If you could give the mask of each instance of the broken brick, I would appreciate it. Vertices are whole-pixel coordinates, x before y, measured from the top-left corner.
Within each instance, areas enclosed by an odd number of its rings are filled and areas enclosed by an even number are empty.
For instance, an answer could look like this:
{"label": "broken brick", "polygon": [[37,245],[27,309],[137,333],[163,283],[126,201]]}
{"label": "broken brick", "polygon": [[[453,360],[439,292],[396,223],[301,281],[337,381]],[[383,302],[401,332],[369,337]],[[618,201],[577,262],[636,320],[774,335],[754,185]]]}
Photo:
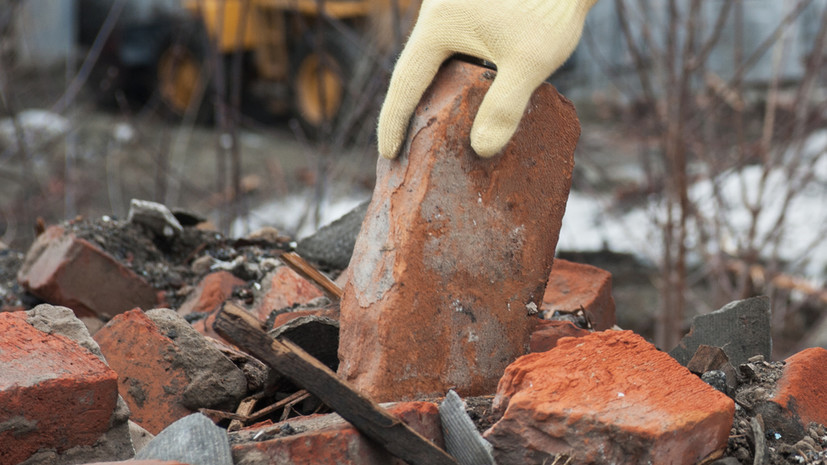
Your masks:
{"label": "broken brick", "polygon": [[[377,444],[359,433],[356,429],[336,414],[328,414],[291,419],[286,422],[258,428],[252,427],[238,433],[233,443],[233,457],[237,463],[278,463],[282,465],[404,465],[403,461],[394,457]],[[441,425],[437,405],[426,402],[404,402],[387,407],[389,413],[399,418],[413,429],[439,447],[444,447]],[[257,435],[270,436],[274,434],[278,437],[261,441],[251,441]],[[283,436],[285,431],[297,431],[297,434]]]}
{"label": "broken brick", "polygon": [[470,146],[470,125],[495,72],[455,59],[444,64],[414,114],[405,148],[396,160],[378,160],[376,187],[349,266],[349,277],[341,304],[340,375],[376,400],[403,400],[436,394],[441,396],[451,387],[464,396],[492,393],[506,366],[528,350],[529,338],[529,309],[540,304],[549,274],[571,182],[574,149],[581,131],[573,105],[546,83],[534,93],[518,130],[501,154],[488,159],[478,157]]}
{"label": "broken brick", "polygon": [[110,429],[110,421],[116,408],[118,394],[116,373],[94,354],[74,341],[62,335],[42,332],[27,322],[27,314],[23,312],[0,313],[0,418],[0,463],[17,464],[41,449],[54,449],[59,453],[77,446],[92,446]]}
{"label": "broken brick", "polygon": [[595,330],[604,330],[612,328],[616,324],[615,313],[615,304],[612,295],[612,276],[609,272],[590,265],[577,263],[558,258],[554,262],[550,273],[540,309],[549,312],[559,311],[566,312],[574,312],[582,308]]}
{"label": "broken brick", "polygon": [[27,291],[49,303],[69,307],[79,316],[95,316],[110,318],[120,313],[136,307],[148,309],[154,306],[158,298],[156,291],[142,278],[95,245],[68,232],[62,226],[51,226],[33,242],[18,273],[18,281]]}
{"label": "broken brick", "polygon": [[543,352],[551,349],[556,346],[559,340],[564,337],[580,337],[592,333],[589,331],[578,327],[568,321],[558,321],[537,319],[535,328],[531,333],[529,347],[529,351],[533,353],[538,352]]}
{"label": "broken brick", "polygon": [[195,290],[193,290],[178,310],[178,314],[185,315],[196,312],[211,312],[217,309],[221,304],[232,296],[233,292],[236,287],[244,286],[246,282],[238,278],[228,271],[221,270],[209,274],[202,278]]}
{"label": "broken brick", "polygon": [[262,282],[262,295],[257,300],[257,308],[253,313],[262,321],[266,321],[269,315],[273,311],[309,302],[314,299],[324,295],[320,289],[287,266],[280,266],[266,276]]}
{"label": "broken brick", "polygon": [[233,404],[246,393],[246,380],[243,374],[217,349],[172,310],[158,309],[145,313],[139,310],[126,312],[114,318],[94,336],[110,365],[118,374],[118,389],[132,412],[132,420],[154,435],[170,424],[202,407],[211,408]]}
{"label": "broken brick", "polygon": [[604,463],[627,464],[652,463],[692,464],[726,447],[734,413],[734,401],[702,381],[668,355],[630,331],[602,331],[578,338],[562,339],[553,350],[522,357],[509,366],[498,388],[493,408],[504,411],[503,417],[484,434],[494,446],[494,456],[499,465],[524,464],[540,464],[553,455],[566,454],[572,455],[575,463]]}
{"label": "broken brick", "polygon": [[763,414],[767,420],[777,416],[796,423],[801,428],[776,428],[782,430],[803,435],[810,422],[822,424],[827,424],[827,405],[824,400],[827,396],[827,379],[822,375],[827,369],[827,350],[819,347],[806,349],[786,358],[782,376],[777,383],[776,391],[769,401],[781,407],[780,413],[775,409],[781,415]]}

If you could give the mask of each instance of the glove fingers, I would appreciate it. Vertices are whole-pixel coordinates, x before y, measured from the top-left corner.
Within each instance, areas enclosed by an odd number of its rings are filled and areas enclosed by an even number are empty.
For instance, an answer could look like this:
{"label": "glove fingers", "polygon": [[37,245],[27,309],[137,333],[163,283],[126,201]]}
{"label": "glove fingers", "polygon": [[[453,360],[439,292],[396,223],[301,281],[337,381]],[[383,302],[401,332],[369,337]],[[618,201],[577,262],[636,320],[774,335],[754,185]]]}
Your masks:
{"label": "glove fingers", "polygon": [[471,130],[471,146],[479,156],[488,158],[495,155],[503,149],[517,129],[529,100],[533,92],[543,81],[544,77],[526,75],[525,70],[509,66],[502,66],[499,70],[495,79],[482,101]]}
{"label": "glove fingers", "polygon": [[377,134],[379,152],[381,156],[391,159],[396,157],[405,138],[410,119],[424,92],[430,84],[442,63],[451,54],[446,50],[433,50],[432,45],[422,36],[414,33],[395,66],[391,79],[388,92],[380,112]]}

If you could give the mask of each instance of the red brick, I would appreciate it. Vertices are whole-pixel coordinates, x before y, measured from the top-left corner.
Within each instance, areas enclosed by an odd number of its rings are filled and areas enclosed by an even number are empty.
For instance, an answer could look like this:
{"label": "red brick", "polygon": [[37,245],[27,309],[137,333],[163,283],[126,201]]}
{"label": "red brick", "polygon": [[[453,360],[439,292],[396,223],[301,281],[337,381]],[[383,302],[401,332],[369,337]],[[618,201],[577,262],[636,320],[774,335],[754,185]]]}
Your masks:
{"label": "red brick", "polygon": [[171,366],[168,354],[174,354],[177,350],[174,342],[159,332],[155,324],[140,310],[131,310],[116,317],[103,328],[97,332],[94,338],[98,343],[110,366],[119,374],[118,389],[131,411],[131,420],[153,434],[157,434],[168,425],[193,412],[177,402],[181,391],[185,389],[190,380],[182,367]]}
{"label": "red brick", "polygon": [[[195,394],[195,389],[222,383],[237,390],[237,385],[243,385],[241,389],[246,388],[246,380],[239,370],[181,319],[179,326],[164,330],[146,314],[139,310],[131,310],[115,317],[94,336],[110,365],[118,374],[118,390],[128,405],[132,414],[131,419],[152,434],[157,434],[171,423],[196,411],[198,407],[215,407],[207,402],[215,402],[218,395],[208,392],[202,395]],[[239,373],[231,373],[232,377],[213,379],[212,373],[217,370],[227,370],[226,365]],[[157,319],[156,311],[180,319],[175,313],[168,310],[154,310],[149,312]],[[200,346],[194,346],[195,337],[200,338]]]}
{"label": "red brick", "polygon": [[616,324],[615,313],[615,304],[612,295],[612,276],[609,272],[590,265],[571,262],[559,258],[554,261],[540,310],[574,312],[582,307],[595,329],[599,331],[612,328]]}
{"label": "red brick", "polygon": [[223,270],[211,273],[202,278],[195,290],[193,290],[178,310],[179,314],[184,315],[195,312],[211,312],[215,310],[228,299],[231,297],[235,288],[246,285],[246,282],[238,278],[231,273]]}
{"label": "red brick", "polygon": [[44,333],[27,323],[25,312],[0,313],[0,464],[14,464],[22,461],[40,449],[55,449],[62,452],[76,446],[92,446],[107,430],[117,402],[117,374],[96,356],[70,339],[61,335]]}
{"label": "red brick", "polygon": [[827,379],[822,375],[827,369],[827,350],[819,347],[806,349],[787,358],[782,377],[778,381],[775,394],[770,400],[784,408],[788,415],[800,423],[805,429],[811,421],[821,424],[827,424]]}
{"label": "red brick", "polygon": [[341,310],[340,375],[376,400],[400,400],[445,393],[451,387],[464,396],[493,393],[505,367],[529,348],[528,303],[539,306],[549,274],[571,181],[572,155],[579,136],[579,124],[573,106],[550,85],[543,85],[533,95],[518,131],[502,153],[486,160],[477,156],[470,146],[470,130],[474,115],[495,73],[458,60],[445,64],[417,107],[404,151],[396,160],[378,160],[376,188],[351,260]]}
{"label": "red brick", "polygon": [[569,321],[554,321],[537,319],[535,327],[531,333],[530,340],[529,351],[533,353],[547,351],[555,347],[560,339],[564,337],[580,337],[592,333],[586,329],[579,328]]}
{"label": "red brick", "polygon": [[137,307],[148,309],[153,307],[157,300],[157,293],[146,281],[96,246],[65,231],[61,226],[52,226],[37,238],[29,250],[18,274],[18,282],[31,293],[49,303],[69,307],[79,316],[97,316],[109,318],[127,310]]}
{"label": "red brick", "polygon": [[263,284],[263,292],[261,297],[257,299],[257,308],[254,312],[261,321],[265,321],[272,311],[299,304],[303,304],[323,295],[322,291],[287,266],[280,266],[265,277]]}
{"label": "red brick", "polygon": [[603,463],[626,464],[653,463],[694,464],[711,453],[725,448],[734,416],[734,401],[702,381],[669,356],[630,331],[604,331],[577,338],[563,339],[550,351],[524,356],[508,367],[495,396],[494,409],[506,409],[501,420],[484,434],[494,446],[498,465],[523,464],[541,464],[551,454],[573,454],[575,463]]}
{"label": "red brick", "polygon": [[[262,441],[241,442],[233,445],[233,457],[237,463],[246,463],[247,458],[252,463],[277,463],[281,465],[401,465],[405,463],[391,455],[374,442],[367,439],[337,415],[329,414],[288,420],[289,425],[298,430],[305,430],[299,434]],[[399,418],[415,430],[440,447],[444,447],[438,409],[436,405],[425,402],[405,402],[388,407],[389,412]],[[261,428],[250,429],[244,432],[247,437],[252,436],[259,431],[265,430],[278,431],[282,423]]]}
{"label": "red brick", "polygon": [[339,306],[335,303],[315,308],[303,309],[290,312],[285,312],[277,315],[273,321],[272,328],[277,328],[297,318],[304,316],[313,316],[326,317],[338,321],[339,317]]}

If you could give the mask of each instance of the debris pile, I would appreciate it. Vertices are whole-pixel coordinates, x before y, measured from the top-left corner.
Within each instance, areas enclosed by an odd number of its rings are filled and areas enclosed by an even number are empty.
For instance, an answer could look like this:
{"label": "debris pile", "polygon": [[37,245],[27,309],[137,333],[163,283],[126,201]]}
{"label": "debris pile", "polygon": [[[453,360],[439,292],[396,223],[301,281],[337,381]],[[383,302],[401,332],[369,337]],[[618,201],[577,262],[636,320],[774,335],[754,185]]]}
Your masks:
{"label": "debris pile", "polygon": [[[531,221],[498,214],[526,200],[480,190],[481,210],[441,211],[439,199],[454,195],[457,185],[416,184],[387,171],[395,191],[423,189],[422,211],[390,202],[382,193],[361,213],[368,218],[353,263],[360,271],[342,270],[342,248],[349,250],[357,231],[353,218],[333,225],[302,246],[270,229],[239,239],[226,238],[192,215],[136,200],[128,219],[79,219],[45,229],[25,255],[0,251],[0,464],[69,464],[123,461],[133,464],[247,465],[284,464],[572,464],[581,463],[774,464],[827,462],[827,377],[827,349],[810,348],[781,361],[770,361],[769,300],[761,297],[735,302],[711,314],[697,317],[680,345],[667,355],[635,333],[617,328],[609,273],[590,266],[550,258],[554,245],[532,243],[544,227],[557,228],[543,237],[556,239],[560,218],[527,226],[517,235],[474,236],[474,220],[485,221],[489,233],[500,222]],[[439,111],[449,107],[469,115],[491,80],[490,73],[457,61],[445,67],[418,114],[408,145],[413,148],[435,138],[425,128],[441,131]],[[385,331],[374,351],[392,339],[397,351],[389,386],[349,383],[348,351],[354,332]],[[360,300],[389,301],[396,310],[380,309],[379,327],[360,328]],[[528,150],[527,135],[554,146],[555,129],[524,126],[509,150]],[[451,363],[466,363],[468,381],[487,369],[484,383],[437,387],[431,380],[450,381]],[[452,175],[478,181],[497,176],[462,158]],[[549,86],[539,93],[537,115],[545,103],[567,105]],[[445,367],[415,364],[427,354],[452,354]],[[502,157],[502,161],[530,168],[533,157]],[[504,339],[497,326],[514,325],[514,341]],[[444,81],[469,83],[462,90],[438,85]],[[461,131],[443,131],[439,137],[465,139]],[[411,208],[423,223],[415,227],[407,222]],[[456,340],[439,342],[449,324]],[[332,254],[320,246],[326,239],[338,245]],[[510,298],[501,302],[488,299],[499,291]],[[454,226],[473,239],[452,237]],[[408,238],[420,225],[424,238]],[[383,216],[392,220],[379,232]],[[472,334],[466,329],[489,325]]]}

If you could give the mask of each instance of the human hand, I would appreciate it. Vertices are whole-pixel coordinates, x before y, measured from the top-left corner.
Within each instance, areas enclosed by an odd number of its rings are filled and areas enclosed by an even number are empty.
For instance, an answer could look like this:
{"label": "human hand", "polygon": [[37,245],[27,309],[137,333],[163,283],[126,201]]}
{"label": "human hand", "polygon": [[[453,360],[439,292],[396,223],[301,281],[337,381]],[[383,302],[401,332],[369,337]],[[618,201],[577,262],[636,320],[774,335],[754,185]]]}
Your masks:
{"label": "human hand", "polygon": [[453,54],[464,54],[492,62],[497,66],[497,75],[481,104],[471,130],[471,147],[481,157],[491,157],[502,150],[516,130],[533,91],[569,57],[579,41],[587,13],[597,0],[423,0],[416,25],[395,67],[387,94],[380,113],[378,128],[378,146],[380,155],[386,158],[396,157],[405,137],[409,121],[422,95],[433,79],[442,63]]}

